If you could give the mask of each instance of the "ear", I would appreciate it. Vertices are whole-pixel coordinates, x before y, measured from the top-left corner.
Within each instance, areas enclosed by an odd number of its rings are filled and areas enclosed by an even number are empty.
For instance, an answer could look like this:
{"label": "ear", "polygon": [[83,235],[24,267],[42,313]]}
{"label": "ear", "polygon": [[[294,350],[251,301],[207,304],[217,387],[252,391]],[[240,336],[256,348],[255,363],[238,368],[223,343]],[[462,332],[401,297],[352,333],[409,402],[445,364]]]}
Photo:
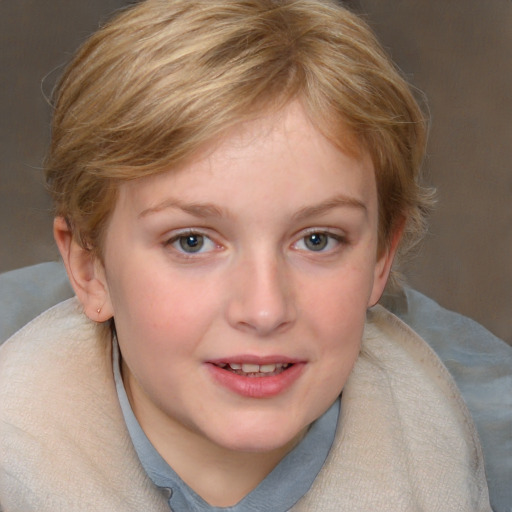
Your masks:
{"label": "ear", "polygon": [[68,277],[76,295],[83,306],[85,314],[93,321],[102,322],[107,320],[113,316],[113,312],[108,291],[108,287],[102,262],[89,250],[77,243],[67,222],[63,217],[55,217],[54,222],[54,236],[62,258],[67,271]]}
{"label": "ear", "polygon": [[380,299],[383,293],[390,274],[395,255],[403,233],[405,225],[405,218],[402,218],[397,224],[392,236],[390,242],[379,257],[375,265],[373,286],[368,305],[368,307],[374,306]]}

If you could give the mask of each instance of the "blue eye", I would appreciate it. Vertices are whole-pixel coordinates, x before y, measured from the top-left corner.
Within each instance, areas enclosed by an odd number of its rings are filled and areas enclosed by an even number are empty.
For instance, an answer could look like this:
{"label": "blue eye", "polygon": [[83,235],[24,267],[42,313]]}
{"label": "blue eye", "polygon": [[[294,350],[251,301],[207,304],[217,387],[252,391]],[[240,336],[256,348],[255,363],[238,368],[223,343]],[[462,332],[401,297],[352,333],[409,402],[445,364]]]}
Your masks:
{"label": "blue eye", "polygon": [[297,241],[295,247],[300,250],[316,252],[324,252],[335,249],[342,241],[342,237],[331,234],[332,233],[317,231],[319,232],[311,232]]}
{"label": "blue eye", "polygon": [[204,238],[202,235],[193,234],[189,235],[178,237],[178,243],[181,249],[182,249],[186,252],[195,253],[200,251],[204,245]]}
{"label": "blue eye", "polygon": [[315,251],[320,251],[324,250],[327,246],[329,241],[329,237],[324,233],[313,233],[303,238],[306,247],[310,250]]}
{"label": "blue eye", "polygon": [[183,233],[172,238],[167,244],[172,246],[173,248],[182,253],[191,254],[201,253],[214,250],[216,246],[214,242],[207,236],[197,233]]}

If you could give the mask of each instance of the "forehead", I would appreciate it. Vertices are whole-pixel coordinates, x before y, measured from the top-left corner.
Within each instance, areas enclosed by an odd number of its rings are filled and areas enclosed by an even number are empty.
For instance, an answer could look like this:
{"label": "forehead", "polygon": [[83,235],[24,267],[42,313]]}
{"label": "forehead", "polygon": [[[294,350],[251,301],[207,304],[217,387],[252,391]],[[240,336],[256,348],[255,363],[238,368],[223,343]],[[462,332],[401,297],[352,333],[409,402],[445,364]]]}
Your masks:
{"label": "forehead", "polygon": [[[372,208],[376,195],[373,165],[367,151],[343,151],[327,139],[308,118],[299,102],[294,102],[278,112],[268,113],[254,120],[240,124],[216,141],[209,144],[184,165],[152,176],[125,183],[121,187],[119,201],[128,202],[139,212],[154,209],[170,195],[179,195],[180,200],[203,202],[218,202],[225,206],[247,202],[247,197],[254,198],[254,205],[260,208],[267,203],[269,207],[275,208],[279,205],[284,208],[288,204],[295,206],[305,202],[324,201],[328,195],[344,194]],[[276,188],[283,195],[277,205]]]}

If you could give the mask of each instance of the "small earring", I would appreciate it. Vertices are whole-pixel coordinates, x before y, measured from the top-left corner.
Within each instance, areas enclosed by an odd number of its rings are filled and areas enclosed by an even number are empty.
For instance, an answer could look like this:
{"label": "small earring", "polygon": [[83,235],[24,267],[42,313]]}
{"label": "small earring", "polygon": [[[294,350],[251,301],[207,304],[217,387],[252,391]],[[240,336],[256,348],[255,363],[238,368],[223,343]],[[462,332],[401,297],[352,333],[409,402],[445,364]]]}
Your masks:
{"label": "small earring", "polygon": [[98,316],[99,315],[101,311],[101,307],[97,308],[96,313],[97,311]]}

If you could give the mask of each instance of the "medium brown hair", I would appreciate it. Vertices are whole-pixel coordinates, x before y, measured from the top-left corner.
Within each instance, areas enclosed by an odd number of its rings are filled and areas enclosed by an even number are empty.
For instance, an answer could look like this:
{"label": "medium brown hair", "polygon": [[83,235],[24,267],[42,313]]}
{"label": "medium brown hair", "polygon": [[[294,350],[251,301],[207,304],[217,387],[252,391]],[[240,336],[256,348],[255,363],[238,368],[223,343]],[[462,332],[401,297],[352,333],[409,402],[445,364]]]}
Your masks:
{"label": "medium brown hair", "polygon": [[85,42],[68,67],[56,89],[51,144],[46,163],[47,184],[55,203],[55,214],[66,218],[77,241],[101,256],[102,236],[116,202],[118,183],[166,171],[191,159],[202,146],[224,134],[232,126],[299,99],[315,126],[342,150],[355,151],[356,146],[369,152],[375,168],[379,205],[379,243],[382,250],[403,218],[407,219],[402,249],[406,249],[422,234],[430,193],[419,184],[419,173],[425,147],[426,123],[408,85],[381,48],[372,32],[360,18],[330,0],[146,0],[122,12]]}

